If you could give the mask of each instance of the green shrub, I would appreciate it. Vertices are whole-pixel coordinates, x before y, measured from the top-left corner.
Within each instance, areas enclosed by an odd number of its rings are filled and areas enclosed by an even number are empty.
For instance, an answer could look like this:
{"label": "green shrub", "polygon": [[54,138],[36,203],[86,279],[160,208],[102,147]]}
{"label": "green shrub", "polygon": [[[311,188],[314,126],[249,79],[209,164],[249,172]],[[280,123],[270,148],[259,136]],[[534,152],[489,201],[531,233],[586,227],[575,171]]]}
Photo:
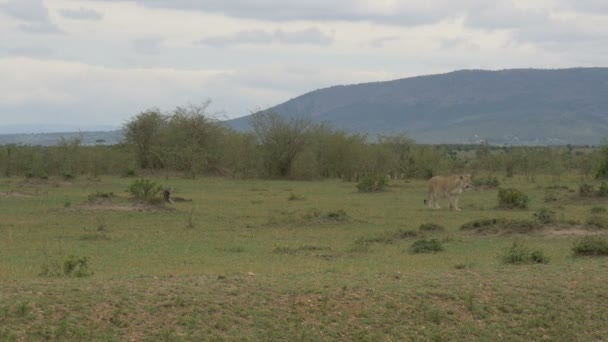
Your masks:
{"label": "green shrub", "polygon": [[378,175],[374,176],[367,176],[362,179],[357,185],[359,192],[379,192],[383,190],[387,183],[387,180],[385,176]]}
{"label": "green shrub", "polygon": [[536,219],[537,220],[542,224],[548,224],[555,223],[556,221],[556,214],[553,210],[546,208],[540,208],[538,211],[533,214]]}
{"label": "green shrub", "polygon": [[608,255],[608,241],[605,237],[601,236],[586,236],[574,242],[572,249],[574,256],[604,256]]}
{"label": "green shrub", "polygon": [[549,258],[545,256],[542,250],[532,250],[525,246],[519,243],[514,242],[511,247],[507,248],[500,256],[501,263],[516,265],[541,263],[545,264],[549,262]]}
{"label": "green shrub", "polygon": [[433,253],[443,251],[444,249],[440,241],[436,239],[432,239],[428,240],[422,239],[423,240],[418,240],[413,243],[410,247],[410,252],[414,254],[425,253]]}
{"label": "green shrub", "polygon": [[592,207],[590,210],[591,213],[594,214],[603,214],[607,212],[607,209],[604,207]]}
{"label": "green shrub", "polygon": [[162,200],[159,195],[164,188],[160,185],[147,179],[141,178],[132,182],[129,186],[127,190],[131,195],[136,200],[148,203],[162,203]]}
{"label": "green shrub", "polygon": [[499,208],[518,209],[527,209],[529,202],[529,197],[522,192],[516,189],[512,188],[500,188],[498,194]]}
{"label": "green shrub", "polygon": [[423,232],[440,232],[445,231],[445,227],[442,226],[434,223],[425,223],[421,225],[420,224],[419,230]]}

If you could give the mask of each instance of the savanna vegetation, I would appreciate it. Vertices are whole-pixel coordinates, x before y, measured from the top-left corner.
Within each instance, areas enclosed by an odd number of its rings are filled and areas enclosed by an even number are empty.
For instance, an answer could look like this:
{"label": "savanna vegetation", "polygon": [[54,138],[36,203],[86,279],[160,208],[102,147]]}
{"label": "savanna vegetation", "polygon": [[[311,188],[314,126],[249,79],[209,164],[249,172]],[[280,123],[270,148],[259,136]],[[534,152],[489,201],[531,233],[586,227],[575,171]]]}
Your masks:
{"label": "savanna vegetation", "polygon": [[[51,340],[148,341],[239,340],[540,340],[573,341],[603,340],[608,333],[608,309],[606,305],[608,214],[604,179],[608,156],[606,148],[556,147],[422,146],[402,135],[375,137],[348,134],[324,125],[262,113],[253,119],[254,132],[244,133],[227,129],[209,115],[205,106],[178,108],[168,114],[152,109],[133,117],[125,126],[125,143],[114,146],[84,146],[77,140],[63,140],[56,146],[0,146],[0,341]],[[429,176],[459,172],[473,173],[474,189],[463,194],[458,211],[428,209],[423,205]],[[174,202],[163,201],[163,190],[171,187]]]}

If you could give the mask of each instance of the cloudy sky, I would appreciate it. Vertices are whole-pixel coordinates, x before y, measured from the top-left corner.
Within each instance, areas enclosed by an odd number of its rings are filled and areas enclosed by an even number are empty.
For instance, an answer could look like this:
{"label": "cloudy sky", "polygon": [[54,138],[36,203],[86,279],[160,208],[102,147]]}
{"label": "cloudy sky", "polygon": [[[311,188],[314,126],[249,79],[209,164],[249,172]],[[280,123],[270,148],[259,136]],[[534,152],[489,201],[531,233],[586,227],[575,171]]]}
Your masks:
{"label": "cloudy sky", "polygon": [[139,112],[152,107],[168,110],[176,106],[212,100],[211,110],[229,118],[245,115],[254,110],[278,104],[309,91],[333,85],[378,81],[464,69],[555,68],[608,65],[608,0],[215,0],[0,0],[0,132],[16,125],[71,126],[86,130],[92,127],[117,127]]}

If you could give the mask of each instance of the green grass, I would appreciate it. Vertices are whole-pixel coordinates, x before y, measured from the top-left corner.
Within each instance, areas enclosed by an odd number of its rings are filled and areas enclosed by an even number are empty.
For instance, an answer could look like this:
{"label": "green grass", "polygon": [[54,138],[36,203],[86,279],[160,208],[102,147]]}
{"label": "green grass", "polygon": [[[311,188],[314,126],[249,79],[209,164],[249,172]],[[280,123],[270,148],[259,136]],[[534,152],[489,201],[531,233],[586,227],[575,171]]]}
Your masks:
{"label": "green grass", "polygon": [[[604,291],[608,277],[605,258],[572,258],[572,244],[585,233],[604,234],[604,230],[581,227],[548,226],[532,234],[480,235],[459,230],[463,223],[486,219],[532,220],[540,207],[554,210],[558,222],[567,220],[585,222],[596,202],[579,200],[576,194],[549,205],[544,200],[546,186],[557,184],[554,178],[537,176],[534,183],[523,178],[499,178],[501,185],[522,190],[531,198],[528,210],[509,211],[497,209],[497,191],[467,192],[460,199],[461,212],[425,209],[426,181],[391,182],[383,193],[358,193],[356,184],[338,181],[298,182],[206,178],[191,180],[168,177],[151,178],[154,182],[175,188],[175,195],[192,198],[193,202],[172,204],[165,208],[134,206],[125,190],[133,179],[113,177],[89,180],[82,176],[67,183],[60,178],[34,182],[16,178],[0,180],[0,340],[189,340],[543,340],[601,340],[608,333]],[[543,253],[552,261],[545,265],[503,266],[496,254],[512,246],[515,240]],[[71,255],[87,259],[89,277],[40,277],[44,264],[65,262]],[[445,247],[442,253],[410,254],[408,249],[421,238],[436,239]],[[113,192],[112,201],[91,205],[88,195]],[[575,189],[580,179],[563,177],[558,183]],[[446,229],[417,229],[429,222]]]}

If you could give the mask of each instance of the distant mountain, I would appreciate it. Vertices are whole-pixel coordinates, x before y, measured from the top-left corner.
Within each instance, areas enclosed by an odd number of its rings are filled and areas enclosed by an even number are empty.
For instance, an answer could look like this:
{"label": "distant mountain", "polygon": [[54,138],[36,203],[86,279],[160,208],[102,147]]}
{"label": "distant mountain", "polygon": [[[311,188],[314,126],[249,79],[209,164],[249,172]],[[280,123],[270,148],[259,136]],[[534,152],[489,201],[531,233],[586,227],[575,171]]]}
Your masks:
{"label": "distant mountain", "polygon": [[0,134],[18,134],[41,133],[52,133],[75,132],[97,132],[114,131],[120,128],[115,126],[105,125],[80,125],[56,124],[40,123],[42,124],[24,124],[0,125]]}
{"label": "distant mountain", "polygon": [[42,146],[56,145],[62,138],[67,139],[81,139],[81,143],[84,145],[94,145],[98,144],[105,145],[111,145],[120,143],[123,138],[123,130],[114,130],[112,131],[86,132],[68,132],[46,133],[9,134],[0,134],[0,145],[8,144],[31,145],[44,145]]}
{"label": "distant mountain", "polygon": [[[407,78],[391,81],[331,87],[310,92],[269,109],[283,115],[292,116],[305,115],[317,122],[327,122],[338,128],[351,132],[362,132],[372,135],[381,134],[404,133],[421,143],[467,143],[485,140],[495,144],[598,144],[608,137],[608,68],[575,68],[554,70],[518,69],[496,71],[464,70],[444,74]],[[241,130],[249,130],[249,116],[226,121],[228,125]]]}

